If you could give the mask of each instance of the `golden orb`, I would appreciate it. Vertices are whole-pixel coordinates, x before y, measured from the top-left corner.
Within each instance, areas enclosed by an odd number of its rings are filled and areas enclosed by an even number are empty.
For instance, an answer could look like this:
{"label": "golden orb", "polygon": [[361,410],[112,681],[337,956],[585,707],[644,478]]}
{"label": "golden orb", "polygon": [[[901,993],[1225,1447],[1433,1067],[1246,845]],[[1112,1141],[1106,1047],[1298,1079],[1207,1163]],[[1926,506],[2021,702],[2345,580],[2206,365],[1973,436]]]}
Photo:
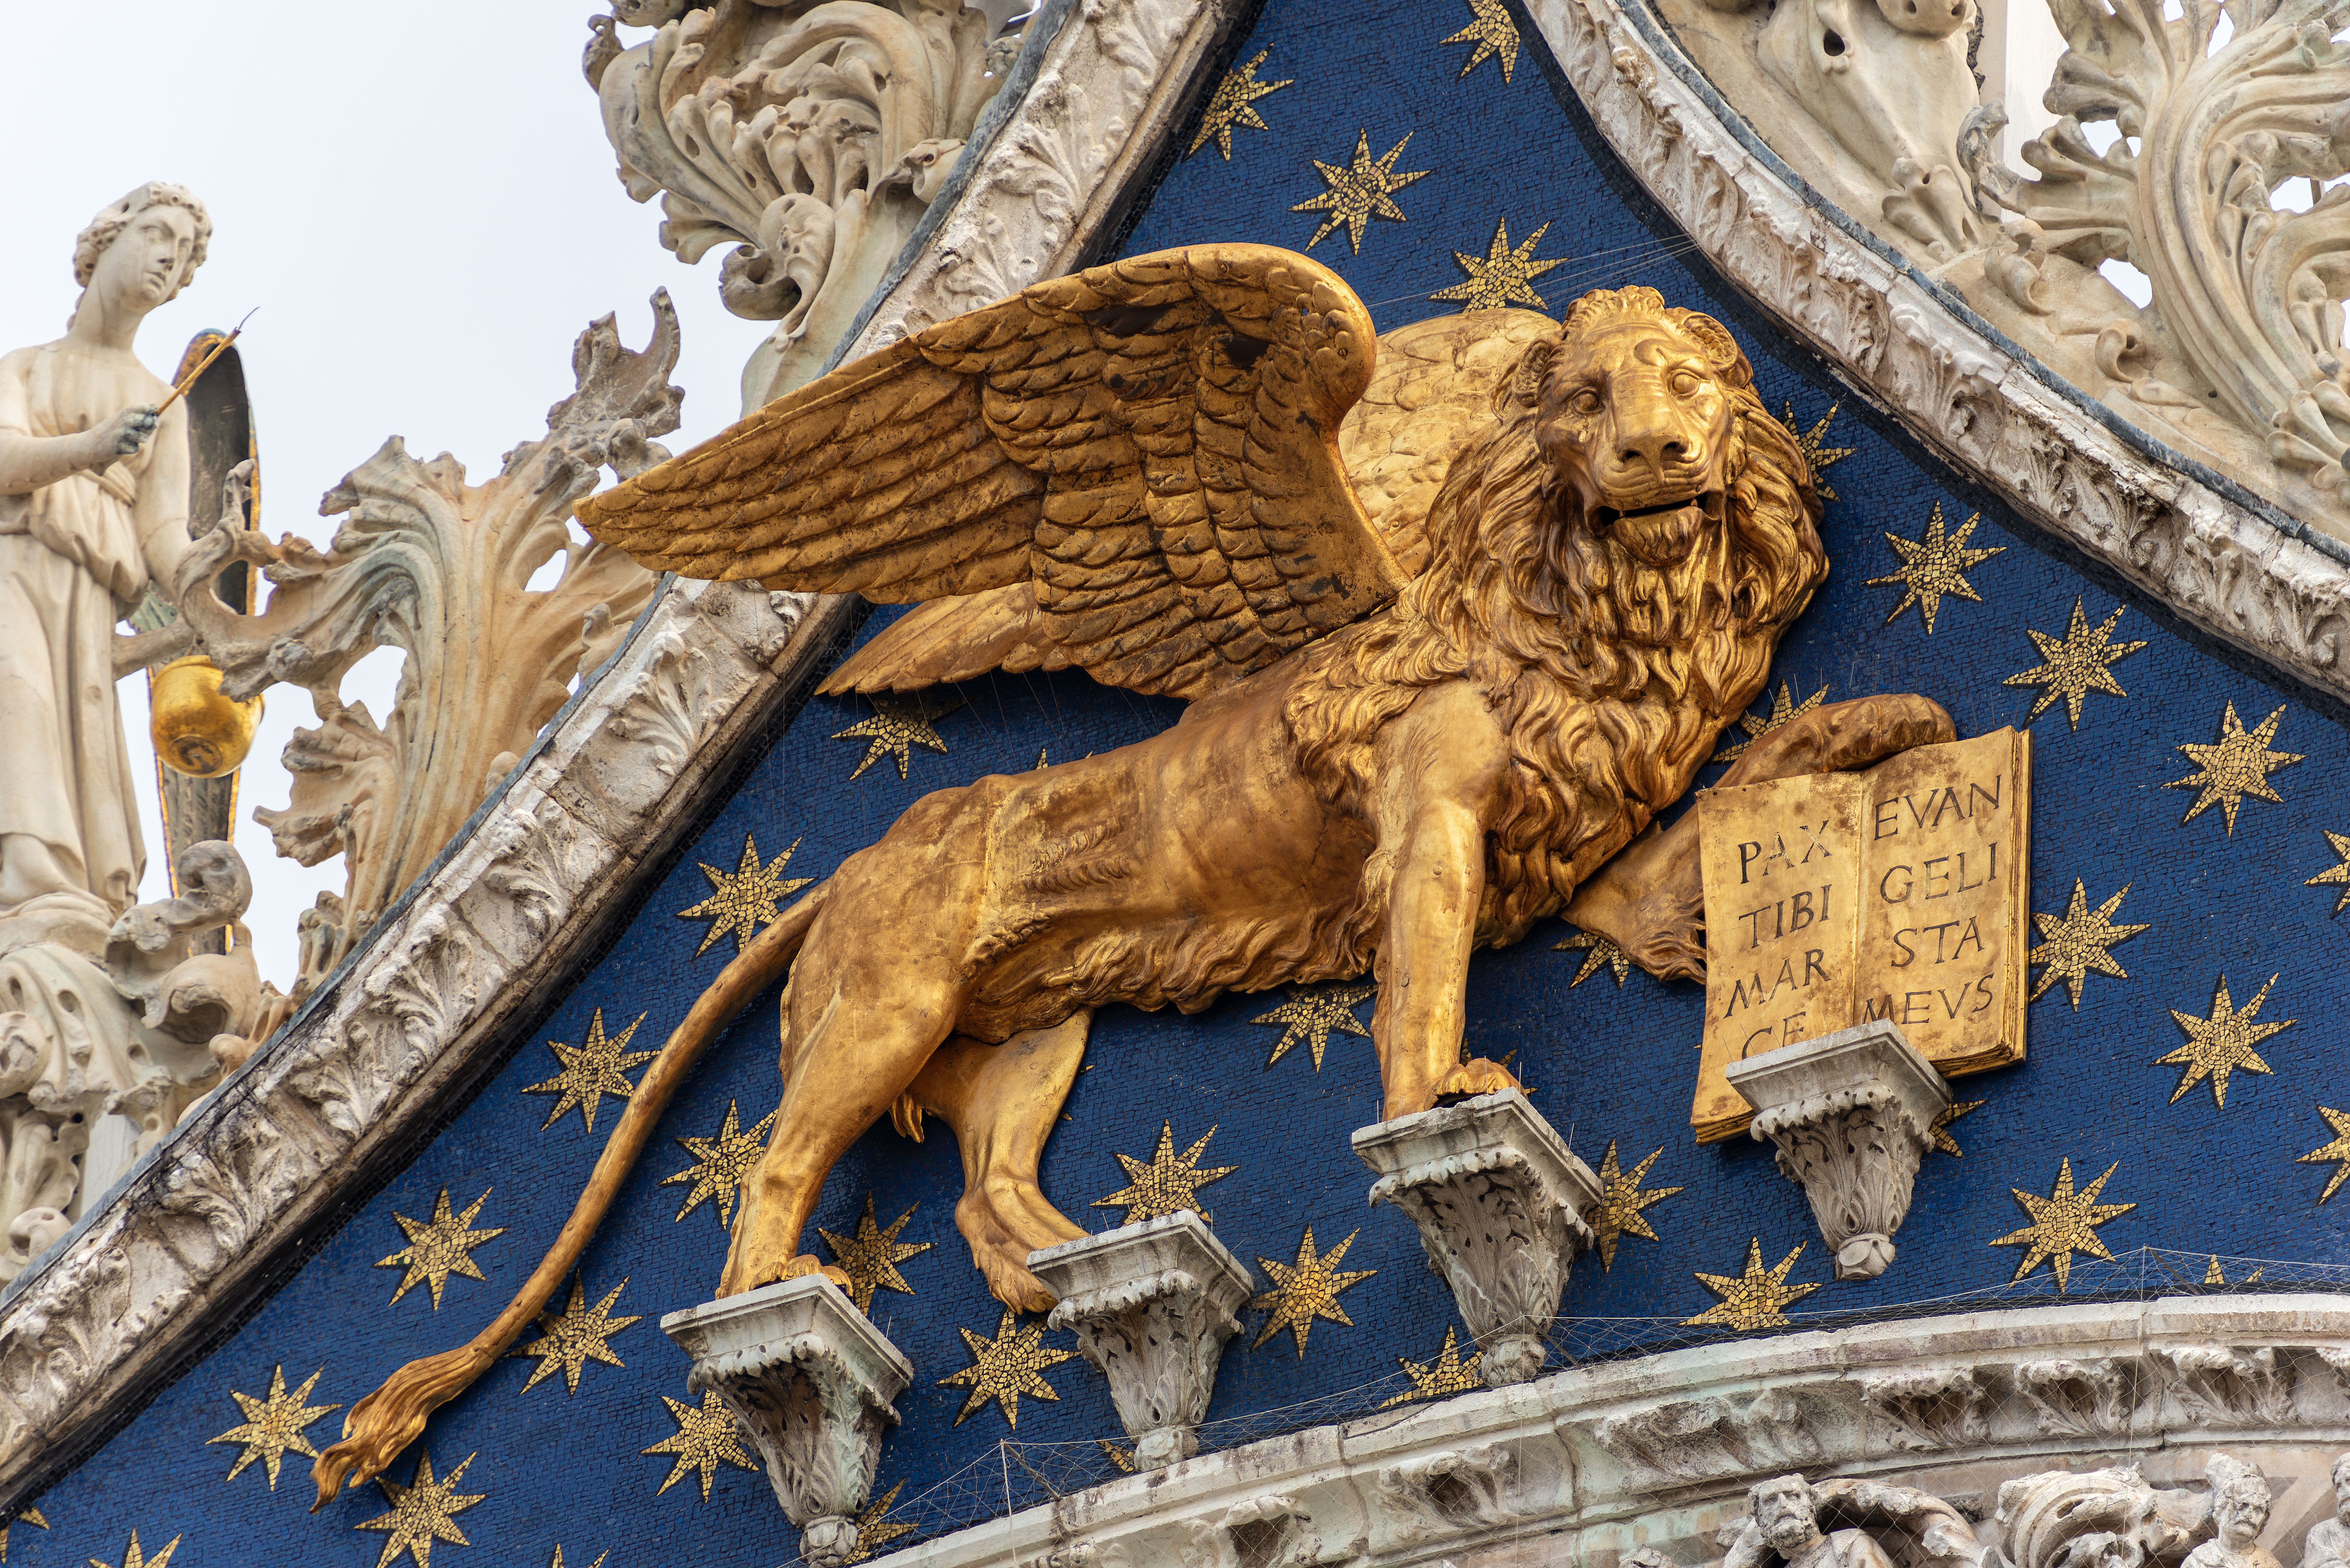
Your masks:
{"label": "golden orb", "polygon": [[190,655],[171,661],[155,670],[151,683],[151,734],[157,755],[172,770],[195,778],[216,778],[234,771],[249,752],[263,712],[263,700],[259,695],[244,701],[233,701],[221,694],[222,671],[203,655]]}

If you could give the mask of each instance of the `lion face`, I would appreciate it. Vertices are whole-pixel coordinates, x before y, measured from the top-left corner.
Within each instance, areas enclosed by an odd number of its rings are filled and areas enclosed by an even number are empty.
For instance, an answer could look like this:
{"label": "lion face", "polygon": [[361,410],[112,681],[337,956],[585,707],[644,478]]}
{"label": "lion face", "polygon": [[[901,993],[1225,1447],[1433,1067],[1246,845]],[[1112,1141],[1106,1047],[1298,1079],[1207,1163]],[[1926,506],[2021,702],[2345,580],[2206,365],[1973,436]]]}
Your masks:
{"label": "lion face", "polygon": [[1726,476],[1738,407],[1736,373],[1743,365],[1726,331],[1708,317],[1684,311],[1627,309],[1585,324],[1573,317],[1525,389],[1534,394],[1536,440],[1596,532],[1613,535],[1628,552],[1652,566],[1666,567],[1683,560],[1709,530],[1725,526]]}

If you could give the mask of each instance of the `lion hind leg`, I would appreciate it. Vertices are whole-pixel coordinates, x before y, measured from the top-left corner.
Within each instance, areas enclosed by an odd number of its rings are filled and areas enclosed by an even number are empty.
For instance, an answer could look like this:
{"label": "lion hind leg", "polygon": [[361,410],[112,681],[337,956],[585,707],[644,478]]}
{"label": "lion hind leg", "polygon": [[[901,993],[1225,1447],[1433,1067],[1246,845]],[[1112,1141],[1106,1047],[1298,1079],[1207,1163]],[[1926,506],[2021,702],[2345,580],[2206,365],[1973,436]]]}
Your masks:
{"label": "lion hind leg", "polygon": [[993,1295],[1006,1305],[1028,1311],[1047,1311],[1056,1299],[1025,1267],[1029,1252],[1086,1235],[1046,1200],[1037,1182],[1040,1157],[1081,1065],[1091,1014],[1082,1011],[1053,1027],[1022,1033],[996,1046],[958,1034],[935,1053],[892,1113],[901,1131],[920,1127],[923,1113],[935,1114],[955,1131],[967,1184],[956,1209],[956,1222]]}

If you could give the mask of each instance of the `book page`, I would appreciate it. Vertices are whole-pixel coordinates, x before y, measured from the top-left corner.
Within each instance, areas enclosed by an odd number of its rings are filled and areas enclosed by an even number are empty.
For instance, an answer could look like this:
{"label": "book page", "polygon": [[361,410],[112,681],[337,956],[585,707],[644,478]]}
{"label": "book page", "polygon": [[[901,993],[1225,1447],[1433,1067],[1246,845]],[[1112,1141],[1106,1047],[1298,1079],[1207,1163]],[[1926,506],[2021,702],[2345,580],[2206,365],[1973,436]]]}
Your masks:
{"label": "book page", "polygon": [[1975,739],[1905,752],[1862,775],[1868,785],[1857,1006],[1854,1023],[1888,1017],[1902,1025],[1911,1046],[1948,1075],[2021,1060],[2022,1053],[2028,845],[2029,737],[2004,728]]}
{"label": "book page", "polygon": [[1869,791],[1862,775],[1829,774],[1700,792],[1698,801],[1708,952],[1707,1015],[1693,1122],[1700,1141],[1713,1141],[1742,1130],[1752,1112],[1723,1075],[1732,1062],[1834,1031],[1851,1022],[1856,989],[1856,950],[1864,867],[1862,819]]}

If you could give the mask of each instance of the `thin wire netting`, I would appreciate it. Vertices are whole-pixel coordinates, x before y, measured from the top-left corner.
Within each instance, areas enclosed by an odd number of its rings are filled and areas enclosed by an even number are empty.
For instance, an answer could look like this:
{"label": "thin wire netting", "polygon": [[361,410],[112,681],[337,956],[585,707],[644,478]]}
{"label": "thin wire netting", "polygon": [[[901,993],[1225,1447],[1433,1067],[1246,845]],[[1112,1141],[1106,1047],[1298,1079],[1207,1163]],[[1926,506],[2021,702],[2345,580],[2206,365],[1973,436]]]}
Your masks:
{"label": "thin wire netting", "polygon": [[[1743,1327],[1671,1316],[1561,1318],[1545,1337],[1553,1371],[1696,1346],[2021,1306],[2144,1302],[2166,1296],[2350,1292],[2350,1265],[2194,1253],[2148,1247],[2102,1259],[2074,1256],[2063,1283],[2045,1267],[2024,1278],[1946,1295],[1845,1311],[1791,1312],[1770,1323]],[[875,1560],[931,1540],[1056,1501],[1129,1474],[1131,1440],[1121,1433],[1045,1443],[1004,1438],[979,1458],[911,1496],[902,1495],[866,1527],[859,1561]],[[1401,1373],[1295,1404],[1203,1423],[1198,1432],[1201,1453],[1232,1449],[1305,1430],[1409,1410],[1415,1403],[1412,1380]],[[777,1568],[801,1568],[804,1560],[795,1554]]]}

